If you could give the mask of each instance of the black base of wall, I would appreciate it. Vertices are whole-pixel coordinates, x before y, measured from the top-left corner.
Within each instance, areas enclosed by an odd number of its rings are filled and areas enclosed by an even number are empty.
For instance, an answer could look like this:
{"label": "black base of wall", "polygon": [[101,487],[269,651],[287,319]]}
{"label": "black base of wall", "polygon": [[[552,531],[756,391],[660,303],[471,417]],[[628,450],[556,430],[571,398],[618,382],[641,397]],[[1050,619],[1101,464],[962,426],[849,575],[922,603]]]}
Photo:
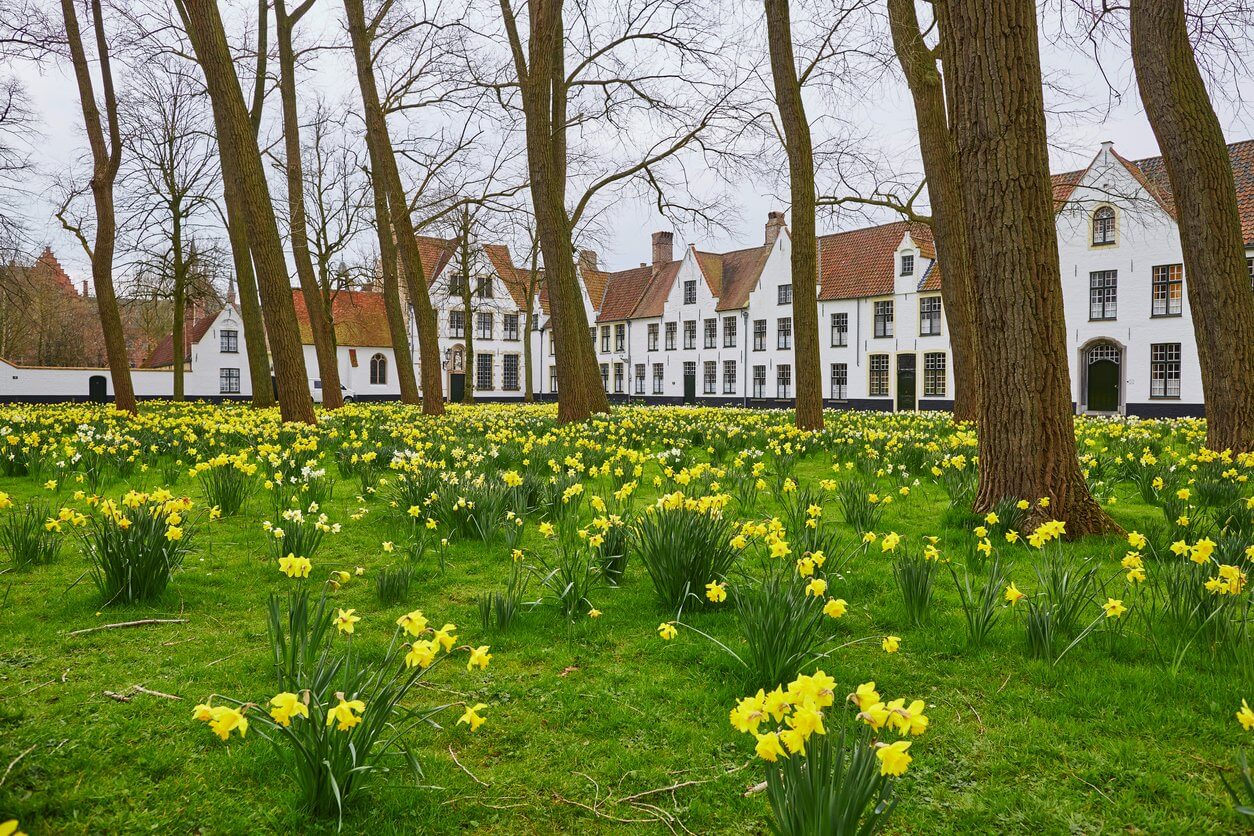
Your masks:
{"label": "black base of wall", "polygon": [[1147,418],[1169,418],[1190,417],[1201,418],[1205,417],[1205,408],[1204,404],[1163,401],[1159,402],[1133,403],[1125,404],[1126,415]]}

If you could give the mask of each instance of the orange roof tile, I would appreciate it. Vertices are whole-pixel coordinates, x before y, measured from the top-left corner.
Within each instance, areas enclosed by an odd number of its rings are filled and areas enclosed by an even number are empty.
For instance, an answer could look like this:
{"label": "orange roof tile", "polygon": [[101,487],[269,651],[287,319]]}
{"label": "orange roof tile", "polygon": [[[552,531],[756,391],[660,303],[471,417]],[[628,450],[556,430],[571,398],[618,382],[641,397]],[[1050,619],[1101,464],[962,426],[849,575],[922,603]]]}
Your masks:
{"label": "orange roof tile", "polygon": [[[335,293],[332,298],[332,315],[337,345],[359,347],[388,347],[392,345],[383,294],[376,292],[343,290]],[[298,289],[293,289],[293,297],[302,343],[308,345],[313,343],[308,312],[303,293]]]}
{"label": "orange roof tile", "polygon": [[630,318],[653,318],[663,316],[665,306],[679,269],[681,261],[672,261],[665,264],[651,276],[650,280],[634,310]]}
{"label": "orange roof tile", "polygon": [[416,235],[420,259],[427,284],[431,286],[454,256],[458,242],[457,238],[443,239],[432,236]]}
{"label": "orange roof tile", "polygon": [[819,300],[848,299],[893,294],[895,278],[895,253],[907,231],[921,250],[934,246],[931,228],[924,224],[906,221],[897,221],[881,225],[823,236],[818,238]]}
{"label": "orange roof tile", "polygon": [[605,291],[597,319],[602,322],[624,320],[632,317],[652,281],[654,270],[652,266],[648,265],[606,274]]}
{"label": "orange roof tile", "polygon": [[[219,310],[194,320],[189,327],[184,328],[184,355],[185,362],[190,360],[192,346],[202,340],[221,311]],[[142,364],[143,368],[158,368],[172,366],[174,361],[173,352],[173,334],[168,334],[159,342]]]}

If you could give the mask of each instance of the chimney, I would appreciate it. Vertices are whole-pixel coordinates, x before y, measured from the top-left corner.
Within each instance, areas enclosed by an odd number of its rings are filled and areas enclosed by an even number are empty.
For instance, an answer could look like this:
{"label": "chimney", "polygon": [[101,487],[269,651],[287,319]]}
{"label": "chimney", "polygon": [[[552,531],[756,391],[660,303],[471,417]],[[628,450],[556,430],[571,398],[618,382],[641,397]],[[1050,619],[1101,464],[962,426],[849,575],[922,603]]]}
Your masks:
{"label": "chimney", "polygon": [[652,257],[653,267],[655,271],[673,260],[673,233],[668,231],[657,231],[652,233]]}
{"label": "chimney", "polygon": [[765,244],[769,245],[774,243],[785,224],[784,213],[779,211],[769,211],[768,217],[765,227]]}
{"label": "chimney", "polygon": [[579,265],[582,269],[591,270],[598,270],[598,256],[595,251],[586,249],[579,251],[578,257]]}
{"label": "chimney", "polygon": [[228,283],[227,299],[226,300],[229,305],[235,305],[236,301],[235,281],[233,276],[229,278]]}

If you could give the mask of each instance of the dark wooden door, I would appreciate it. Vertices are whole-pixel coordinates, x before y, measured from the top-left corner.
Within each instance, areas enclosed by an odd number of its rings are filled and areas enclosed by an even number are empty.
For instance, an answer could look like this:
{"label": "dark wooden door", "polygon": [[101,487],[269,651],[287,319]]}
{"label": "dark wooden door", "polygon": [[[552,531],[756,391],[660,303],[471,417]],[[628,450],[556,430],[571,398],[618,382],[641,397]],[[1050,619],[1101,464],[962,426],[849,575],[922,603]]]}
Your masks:
{"label": "dark wooden door", "polygon": [[1090,363],[1088,367],[1088,379],[1086,404],[1089,411],[1102,412],[1117,412],[1119,405],[1119,365],[1112,360],[1102,359]]}
{"label": "dark wooden door", "polygon": [[465,381],[465,373],[450,373],[450,392],[449,401],[455,403],[459,403],[464,399]]}
{"label": "dark wooden door", "polygon": [[898,354],[897,359],[897,377],[896,398],[898,411],[913,411],[916,407],[916,354]]}
{"label": "dark wooden door", "polygon": [[694,371],[693,373],[685,373],[684,379],[683,403],[695,403],[696,397],[696,375]]}
{"label": "dark wooden door", "polygon": [[89,398],[91,402],[98,403],[104,403],[108,400],[107,391],[107,379],[102,375],[94,375],[89,378]]}

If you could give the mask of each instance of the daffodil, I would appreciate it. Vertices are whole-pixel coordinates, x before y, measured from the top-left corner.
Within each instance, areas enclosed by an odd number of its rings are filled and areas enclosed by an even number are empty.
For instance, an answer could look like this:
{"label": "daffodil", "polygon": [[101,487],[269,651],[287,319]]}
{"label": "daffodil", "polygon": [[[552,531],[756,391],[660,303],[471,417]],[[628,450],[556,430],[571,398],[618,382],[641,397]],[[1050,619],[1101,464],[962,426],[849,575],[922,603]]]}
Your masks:
{"label": "daffodil", "polygon": [[360,616],[355,615],[355,609],[338,609],[334,622],[337,630],[351,636],[354,632],[355,624],[361,620]]}
{"label": "daffodil", "polygon": [[894,653],[898,651],[900,642],[900,638],[895,636],[885,636],[882,642],[882,649],[887,653]]}
{"label": "daffodil", "polygon": [[342,732],[349,731],[361,722],[361,716],[367,708],[365,702],[359,699],[347,700],[340,693],[337,705],[330,709],[327,714],[327,727],[337,724],[337,730]]}
{"label": "daffodil", "polygon": [[660,637],[664,640],[669,640],[673,639],[677,636],[678,632],[674,625],[668,622],[664,622],[658,626],[657,631]]}
{"label": "daffodil", "polygon": [[911,745],[910,741],[899,740],[890,744],[882,746],[876,750],[876,756],[881,765],[879,773],[883,776],[899,776],[905,773],[912,759],[907,752]]}
{"label": "daffodil", "polygon": [[489,645],[483,645],[471,649],[470,657],[467,663],[467,670],[470,671],[477,667],[482,670],[487,668],[492,657],[489,652]]}
{"label": "daffodil", "polygon": [[487,707],[485,703],[477,703],[472,706],[467,706],[464,712],[457,721],[457,724],[465,724],[469,725],[471,732],[476,731],[485,722],[485,718],[478,713]]}
{"label": "daffodil", "polygon": [[296,716],[309,718],[308,706],[303,702],[297,694],[289,692],[283,692],[271,698],[269,714],[277,723],[285,727],[289,726],[292,718]]}

